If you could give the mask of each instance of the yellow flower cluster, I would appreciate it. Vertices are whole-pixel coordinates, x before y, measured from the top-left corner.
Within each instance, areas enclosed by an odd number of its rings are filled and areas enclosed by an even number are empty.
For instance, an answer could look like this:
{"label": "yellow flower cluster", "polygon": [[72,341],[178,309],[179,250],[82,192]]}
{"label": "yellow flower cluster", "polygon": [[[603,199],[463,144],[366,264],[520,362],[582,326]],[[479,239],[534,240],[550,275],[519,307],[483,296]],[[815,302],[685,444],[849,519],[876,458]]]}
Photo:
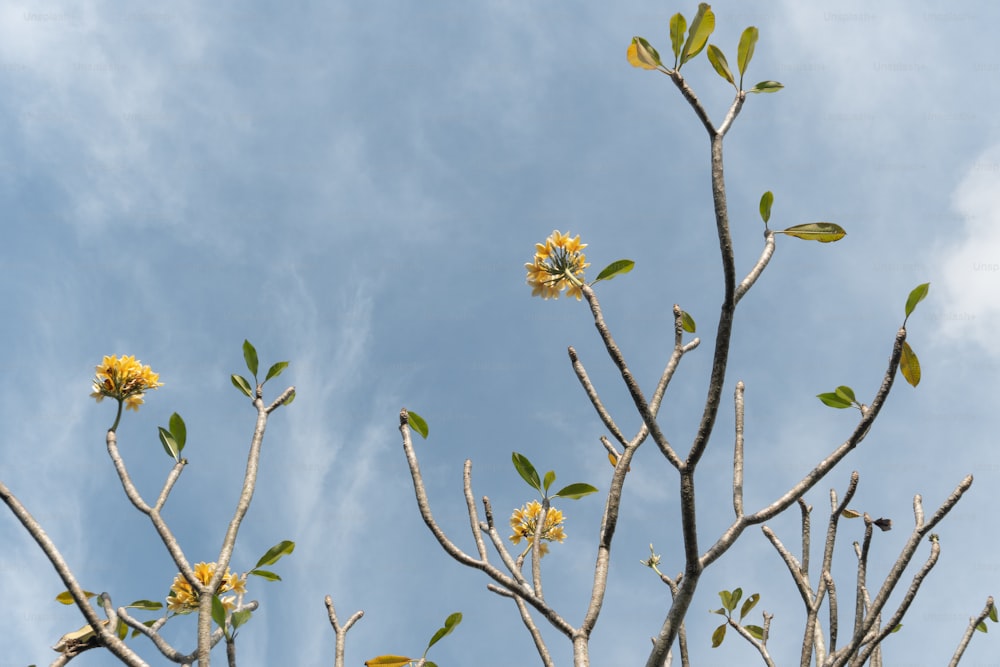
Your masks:
{"label": "yellow flower cluster", "polygon": [[568,232],[564,235],[556,229],[546,240],[545,244],[536,244],[536,252],[532,262],[525,264],[528,285],[532,287],[532,296],[540,296],[545,299],[558,298],[560,292],[565,288],[567,297],[574,297],[578,300],[582,299],[583,272],[589,265],[582,251],[587,245],[580,243],[580,236],[571,238]]}
{"label": "yellow flower cluster", "polygon": [[[179,614],[184,614],[199,610],[199,594],[181,574],[177,574],[171,587],[170,595],[166,598],[168,609]],[[233,592],[241,595],[245,593],[246,577],[241,578],[227,569],[218,592],[220,593]],[[214,575],[217,564],[201,562],[195,565],[194,570],[195,578],[201,583],[207,585]],[[225,609],[230,610],[235,609],[235,596],[220,597]]]}
{"label": "yellow flower cluster", "polygon": [[[515,545],[520,543],[521,539],[526,539],[530,548],[533,542],[537,523],[543,509],[539,501],[531,501],[519,509],[515,509],[510,519],[510,524],[514,532],[509,538]],[[562,511],[550,507],[545,515],[545,519],[541,535],[541,540],[563,542],[566,537],[563,527],[564,517]],[[540,551],[543,556],[548,552],[548,545],[543,542],[540,546]]]}
{"label": "yellow flower cluster", "polygon": [[122,356],[118,358],[111,356],[105,356],[101,364],[97,366],[91,396],[99,402],[105,397],[110,397],[124,403],[127,409],[137,410],[142,403],[144,392],[162,386],[158,374],[153,372],[149,366],[144,366],[132,356]]}

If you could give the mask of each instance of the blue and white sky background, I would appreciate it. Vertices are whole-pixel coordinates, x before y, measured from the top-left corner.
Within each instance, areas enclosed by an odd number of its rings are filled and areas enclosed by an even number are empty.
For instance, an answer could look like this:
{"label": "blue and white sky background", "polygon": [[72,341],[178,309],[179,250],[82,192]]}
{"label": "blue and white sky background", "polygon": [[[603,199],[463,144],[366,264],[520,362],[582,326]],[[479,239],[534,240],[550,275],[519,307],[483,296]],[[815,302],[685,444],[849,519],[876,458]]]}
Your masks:
{"label": "blue and white sky background", "polygon": [[[298,548],[276,566],[281,583],[249,582],[261,606],[237,642],[242,666],[333,664],[333,639],[322,597],[331,594],[342,617],[366,610],[347,640],[348,665],[385,653],[418,654],[447,614],[461,610],[464,623],[429,653],[438,664],[497,667],[538,663],[512,602],[485,591],[486,578],[446,557],[419,518],[397,430],[399,407],[413,408],[430,422],[431,438],[417,445],[436,518],[459,545],[473,550],[461,489],[462,461],[472,458],[476,496],[489,495],[500,519],[534,496],[509,464],[514,450],[565,482],[586,481],[605,491],[612,472],[598,439],[605,431],[572,374],[565,347],[575,346],[607,404],[627,432],[640,425],[582,303],[531,299],[522,266],[553,228],[581,235],[595,271],[619,257],[636,260],[634,272],[597,287],[609,323],[642,386],[650,391],[669,354],[674,302],[697,319],[702,346],[683,360],[660,414],[667,436],[684,452],[701,413],[722,286],[711,207],[706,133],[666,76],[629,67],[624,52],[634,34],[669,53],[668,20],[678,10],[692,17],[697,4],[577,2],[175,3],[7,3],[0,10],[0,194],[4,223],[0,477],[43,524],[88,590],[108,591],[116,604],[165,597],[176,570],[149,524],[125,499],[103,444],[114,406],[88,398],[94,365],[106,354],[133,354],[159,372],[165,385],[119,427],[120,448],[143,494],[155,497],[170,466],[155,434],[175,410],[187,421],[189,463],[164,512],[192,562],[215,559],[241,483],[255,413],[228,378],[244,369],[240,345],[248,337],[267,364],[291,361],[269,396],[294,383],[298,399],[270,419],[256,496],[241,532],[232,567],[246,571],[271,544],[291,538]],[[922,360],[923,383],[915,390],[900,381],[866,442],[809,495],[816,527],[825,524],[831,486],[842,493],[852,469],[862,473],[854,508],[894,519],[894,530],[876,536],[870,577],[877,583],[911,531],[914,492],[930,514],[967,473],[976,475],[972,489],[939,530],[943,553],[899,633],[883,645],[886,664],[943,665],[987,595],[1000,593],[994,497],[1000,478],[996,392],[1000,317],[1000,60],[996,48],[1000,9],[986,2],[848,2],[714,3],[717,43],[733,62],[742,28],[758,25],[760,38],[747,80],[779,79],[784,91],[749,98],[726,141],[728,200],[740,275],[750,269],[762,246],[759,197],[774,191],[773,227],[827,219],[845,226],[849,236],[833,246],[780,237],[773,262],[738,310],[723,411],[698,479],[701,543],[705,550],[731,521],[732,389],[739,378],[747,384],[747,509],[767,505],[851,433],[857,413],[827,409],[814,396],[847,383],[868,403],[879,385],[909,290],[929,280],[932,291],[910,320],[910,341]],[[640,563],[652,541],[668,574],[681,570],[676,475],[652,444],[645,445],[628,479],[606,603],[592,641],[592,665],[642,665],[668,607],[668,590]],[[733,636],[711,650],[718,591],[741,586],[774,615],[769,649],[781,665],[797,661],[803,612],[790,578],[760,530],[752,529],[703,578],[687,624],[695,665],[755,664],[756,652]],[[49,663],[57,637],[82,625],[81,614],[52,600],[64,587],[25,530],[5,511],[0,523],[1,666]],[[568,539],[544,559],[546,595],[571,623],[580,623],[588,599],[602,499],[563,502]],[[683,71],[718,124],[733,94],[701,55]],[[837,552],[843,626],[848,623],[858,522],[844,522]],[[977,665],[1000,651],[993,633],[975,636],[966,660]],[[798,544],[797,511],[770,523],[789,546]],[[557,664],[571,664],[568,641],[544,628]],[[172,620],[168,637],[193,637],[194,618]],[[112,664],[112,657],[92,651],[75,660],[80,667]],[[148,641],[131,642],[153,664],[165,664]]]}

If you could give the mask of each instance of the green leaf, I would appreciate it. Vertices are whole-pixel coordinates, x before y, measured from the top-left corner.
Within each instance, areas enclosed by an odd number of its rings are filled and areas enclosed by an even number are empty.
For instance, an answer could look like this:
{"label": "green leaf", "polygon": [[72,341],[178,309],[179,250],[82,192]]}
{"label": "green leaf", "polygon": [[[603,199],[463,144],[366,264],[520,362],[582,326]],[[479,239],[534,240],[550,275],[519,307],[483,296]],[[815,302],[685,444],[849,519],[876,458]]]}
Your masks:
{"label": "green leaf", "polygon": [[677,67],[682,47],[687,26],[685,17],[680,13],[676,13],[670,20],[669,26],[672,49],[675,59],[675,67]]}
{"label": "green leaf", "polygon": [[556,478],[554,471],[549,471],[545,474],[543,482],[544,490],[547,494],[549,488]]}
{"label": "green leaf", "polygon": [[256,563],[255,568],[265,565],[271,565],[275,563],[284,556],[292,553],[295,547],[295,543],[288,540],[283,540],[269,549]]}
{"label": "green leaf", "polygon": [[174,412],[169,419],[169,430],[174,439],[178,448],[178,452],[182,451],[186,442],[186,426],[183,420],[178,413]]}
{"label": "green leaf", "polygon": [[727,59],[719,47],[709,43],[707,51],[707,55],[709,60],[716,72],[734,86],[736,85],[734,77],[728,65]]}
{"label": "green leaf", "polygon": [[745,600],[741,608],[740,615],[741,620],[746,617],[749,612],[754,608],[759,601],[760,597],[759,593],[754,593]]}
{"label": "green leaf", "polygon": [[597,492],[597,488],[585,483],[573,483],[565,487],[556,493],[553,497],[572,499],[578,499]]}
{"label": "green leaf", "polygon": [[914,288],[910,293],[906,302],[905,313],[906,317],[908,318],[915,308],[917,304],[925,298],[929,290],[930,283],[924,283]]}
{"label": "green leaf", "polygon": [[291,404],[295,399],[297,395],[297,392],[293,389],[292,391],[285,400],[283,404],[283,405],[287,406]]}
{"label": "green leaf", "polygon": [[168,455],[175,460],[179,462],[179,448],[172,434],[162,427],[158,427],[159,438],[164,449]]}
{"label": "green leaf", "polygon": [[281,577],[275,573],[265,570],[261,570],[256,568],[252,570],[247,573],[253,575],[260,577],[269,581],[281,581]]}
{"label": "green leaf", "polygon": [[255,379],[256,380],[258,368],[258,360],[257,353],[253,345],[247,340],[245,340],[242,347],[245,361],[248,369]]}
{"label": "green leaf", "polygon": [[515,468],[521,477],[533,488],[541,492],[542,488],[540,480],[536,470],[528,459],[524,456],[516,452],[512,452],[512,460]]}
{"label": "green leaf", "polygon": [[681,325],[683,330],[689,333],[696,333],[696,325],[695,321],[691,315],[685,311],[681,311]]}
{"label": "green leaf", "polygon": [[738,46],[738,69],[740,73],[741,80],[753,56],[756,42],[758,41],[759,33],[758,28],[751,26],[744,30],[740,38]]}
{"label": "green leaf", "polygon": [[824,243],[834,242],[839,240],[846,236],[846,231],[841,227],[835,223],[823,222],[816,222],[798,225],[776,232],[786,234],[793,237],[805,240],[818,241]]}
{"label": "green leaf", "polygon": [[441,639],[451,633],[454,629],[462,621],[462,614],[459,612],[455,612],[447,617],[445,621],[444,626],[437,630],[427,645],[427,649],[429,649]]}
{"label": "green leaf", "polygon": [[723,605],[723,608],[730,612],[735,608],[735,604],[733,601],[733,596],[731,592],[727,590],[719,591],[719,595]]}
{"label": "green leaf", "polygon": [[742,597],[742,593],[743,593],[741,588],[737,588],[732,591],[731,603],[732,605],[729,609],[729,611],[733,611],[739,602]]}
{"label": "green leaf", "polygon": [[242,609],[244,610],[234,611],[231,616],[231,622],[233,629],[238,628],[246,623],[250,618],[253,612],[249,609]]}
{"label": "green leaf", "polygon": [[984,633],[988,633],[988,628],[983,620],[976,626],[976,630]]}
{"label": "green leaf", "polygon": [[852,406],[852,403],[835,392],[829,392],[817,395],[817,397],[826,405],[833,408],[842,409],[848,408]]}
{"label": "green leaf", "polygon": [[[71,605],[75,603],[75,602],[70,592],[68,590],[63,592],[56,596],[55,600],[65,605]],[[91,592],[87,591],[83,591],[85,597],[88,599],[95,597],[98,594]]]}
{"label": "green leaf", "polygon": [[742,627],[744,627],[755,639],[759,640],[763,640],[764,634],[763,628],[759,626],[755,625],[746,625]]}
{"label": "green leaf", "polygon": [[645,69],[657,69],[661,64],[658,52],[643,37],[634,37],[627,50],[627,59],[630,64],[635,67]]}
{"label": "green leaf", "polygon": [[267,373],[265,378],[265,382],[281,374],[285,368],[289,365],[289,361],[282,361],[274,364],[270,367]]}
{"label": "green leaf", "polygon": [[715,648],[719,646],[723,643],[725,637],[727,626],[726,624],[722,624],[716,628],[712,635],[712,647]]}
{"label": "green leaf", "polygon": [[126,606],[126,608],[134,608],[143,610],[154,611],[161,609],[163,606],[162,602],[147,600],[137,600]]}
{"label": "green leaf", "polygon": [[212,606],[211,615],[214,622],[221,628],[225,629],[226,623],[226,611],[224,606],[218,595],[212,595]]}
{"label": "green leaf", "polygon": [[897,624],[890,632],[890,633],[894,633],[898,632],[903,628],[903,624]]}
{"label": "green leaf", "polygon": [[231,381],[233,385],[248,397],[253,397],[253,391],[248,381],[240,375],[233,374],[231,377]]}
{"label": "green leaf", "polygon": [[119,639],[123,640],[127,637],[128,633],[128,626],[120,619],[119,619],[116,626],[116,633]]}
{"label": "green leaf", "polygon": [[771,80],[767,80],[756,83],[748,92],[753,93],[771,93],[776,92],[784,87],[781,83]]}
{"label": "green leaf", "polygon": [[700,53],[714,29],[715,25],[715,17],[708,3],[700,3],[697,12],[690,25],[687,39],[682,49],[681,60],[682,65]]}
{"label": "green leaf", "polygon": [[842,398],[852,403],[856,401],[855,395],[852,389],[848,386],[839,386],[836,390],[836,394]]}
{"label": "green leaf", "polygon": [[595,280],[591,284],[604,280],[610,280],[617,276],[630,272],[634,268],[635,262],[627,259],[622,259],[611,263],[601,271]]}
{"label": "green leaf", "polygon": [[436,662],[428,661],[425,660],[424,665],[426,667],[438,667]]}
{"label": "green leaf", "polygon": [[995,605],[991,604],[988,616],[992,622],[998,622],[998,613]]}
{"label": "green leaf", "polygon": [[422,438],[427,439],[429,432],[429,428],[427,422],[418,414],[412,411],[407,410],[408,418],[408,423],[415,432],[422,436]]}
{"label": "green leaf", "polygon": [[917,356],[908,343],[904,340],[903,345],[901,358],[899,366],[900,371],[905,379],[911,386],[916,387],[919,383],[921,379],[921,369]]}
{"label": "green leaf", "polygon": [[762,196],[760,201],[759,208],[760,214],[766,225],[769,221],[772,206],[774,198],[772,191],[766,191]]}
{"label": "green leaf", "polygon": [[364,662],[365,667],[404,667],[412,663],[413,659],[405,657],[393,655],[383,655]]}

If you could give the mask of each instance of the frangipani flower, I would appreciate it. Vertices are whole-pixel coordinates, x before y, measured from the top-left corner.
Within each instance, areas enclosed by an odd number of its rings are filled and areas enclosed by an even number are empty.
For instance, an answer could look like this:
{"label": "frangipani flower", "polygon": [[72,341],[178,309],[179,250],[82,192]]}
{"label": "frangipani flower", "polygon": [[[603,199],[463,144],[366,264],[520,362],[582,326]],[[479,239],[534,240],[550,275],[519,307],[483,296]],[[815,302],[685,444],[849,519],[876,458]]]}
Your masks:
{"label": "frangipani flower", "polygon": [[149,366],[144,366],[132,356],[122,356],[118,358],[111,356],[105,356],[101,364],[97,366],[91,395],[98,403],[105,397],[111,397],[125,404],[126,409],[138,410],[143,401],[144,392],[162,386],[158,374],[153,372]]}
{"label": "frangipani flower", "polygon": [[[514,511],[510,519],[510,524],[514,532],[509,538],[515,546],[523,539],[527,540],[530,549],[533,544],[537,522],[541,514],[542,508],[541,503],[535,500]],[[540,551],[543,556],[548,552],[548,545],[543,541],[551,541],[564,542],[566,535],[562,526],[565,518],[560,510],[550,507],[545,514],[545,519],[541,534],[543,542],[540,546]]]}
{"label": "frangipani flower", "polygon": [[556,229],[546,240],[545,244],[536,244],[536,252],[533,262],[525,264],[528,285],[532,287],[532,296],[540,296],[545,299],[558,298],[560,292],[565,288],[567,296],[574,297],[579,301],[582,297],[583,273],[588,264],[582,250],[588,244],[581,244],[579,235],[571,239],[568,232],[564,235]]}
{"label": "frangipani flower", "polygon": [[[177,574],[171,586],[170,595],[166,598],[168,609],[179,614],[186,614],[199,610],[199,594],[181,574]],[[233,592],[241,595],[245,593],[246,578],[231,572],[227,569],[226,573],[222,580],[218,593]],[[214,575],[217,564],[201,562],[194,566],[194,576],[202,584],[208,584]],[[219,598],[228,612],[235,609],[236,603],[234,595]]]}

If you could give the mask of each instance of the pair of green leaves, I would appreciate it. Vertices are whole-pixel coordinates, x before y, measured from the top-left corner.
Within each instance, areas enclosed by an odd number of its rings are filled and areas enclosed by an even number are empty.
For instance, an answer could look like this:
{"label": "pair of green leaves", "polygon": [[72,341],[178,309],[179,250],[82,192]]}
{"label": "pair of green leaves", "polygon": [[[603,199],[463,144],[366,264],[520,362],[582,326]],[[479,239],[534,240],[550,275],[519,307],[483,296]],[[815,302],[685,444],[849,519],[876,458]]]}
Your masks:
{"label": "pair of green leaves", "polygon": [[[212,619],[223,631],[227,641],[232,641],[235,637],[235,630],[247,622],[252,614],[252,610],[244,609],[232,612],[229,619],[229,627],[227,627],[226,610],[219,596],[213,594],[212,605]],[[284,556],[293,553],[296,544],[288,540],[283,540],[269,549],[257,562],[255,566],[248,573],[262,578],[269,581],[281,581],[280,576],[268,570],[261,570],[261,566],[273,565]]]}
{"label": "pair of green leaves", "polygon": [[[415,664],[419,659],[395,655],[382,655],[369,660],[363,664],[367,667],[404,667]],[[430,648],[440,640],[452,632],[460,623],[463,615],[459,612],[455,612],[447,617],[443,626],[436,631],[429,642],[420,659],[424,659]],[[437,667],[436,663],[429,661],[425,661],[425,667]]]}
{"label": "pair of green leaves", "polygon": [[[774,230],[778,234],[783,234],[804,240],[816,241],[826,243],[838,241],[846,235],[846,231],[837,224],[828,222],[815,222],[796,225],[784,230]],[[760,199],[759,208],[760,215],[767,230],[774,198],[772,191],[766,191]]]}
{"label": "pair of green leaves", "polygon": [[158,427],[160,441],[167,455],[175,459],[175,461],[180,461],[180,453],[184,448],[186,441],[186,426],[179,414],[175,412],[171,416],[168,424],[169,428]]}
{"label": "pair of green leaves", "polygon": [[[907,382],[916,388],[922,378],[919,359],[908,342],[904,341],[899,366],[899,371]],[[847,386],[840,386],[833,392],[822,393],[816,396],[827,406],[839,409],[854,407],[861,408],[861,404],[856,400],[853,390]],[[928,295],[930,283],[924,283],[915,287],[909,294],[905,306],[904,328],[909,317],[914,311],[916,307]]]}
{"label": "pair of green leaves", "polygon": [[[235,387],[248,397],[253,398],[254,390],[258,383],[257,373],[259,364],[257,353],[254,347],[248,340],[244,340],[242,348],[246,365],[253,377],[254,381],[253,385],[243,376],[235,374],[231,375],[231,382]],[[282,361],[274,364],[270,367],[261,385],[280,374],[289,365],[289,361]],[[294,392],[285,400],[284,405],[290,404],[295,398]]]}
{"label": "pair of green leaves", "polygon": [[565,486],[550,497],[548,492],[556,477],[554,471],[545,472],[544,479],[540,478],[535,468],[528,458],[514,451],[512,457],[513,464],[518,473],[529,486],[543,494],[545,498],[553,498],[578,499],[590,494],[597,492],[596,487],[585,483],[575,483]]}
{"label": "pair of green leaves", "polygon": [[[711,612],[725,616],[728,620],[733,620],[732,615],[742,597],[743,592],[740,587],[731,591],[724,590],[719,592],[723,607]],[[740,614],[737,624],[741,622],[759,602],[760,597],[758,593],[754,593],[745,600],[740,609]],[[723,623],[712,633],[712,648],[719,647],[725,638],[728,623]],[[758,640],[762,640],[764,636],[763,628],[755,625],[746,625],[742,627]]]}

